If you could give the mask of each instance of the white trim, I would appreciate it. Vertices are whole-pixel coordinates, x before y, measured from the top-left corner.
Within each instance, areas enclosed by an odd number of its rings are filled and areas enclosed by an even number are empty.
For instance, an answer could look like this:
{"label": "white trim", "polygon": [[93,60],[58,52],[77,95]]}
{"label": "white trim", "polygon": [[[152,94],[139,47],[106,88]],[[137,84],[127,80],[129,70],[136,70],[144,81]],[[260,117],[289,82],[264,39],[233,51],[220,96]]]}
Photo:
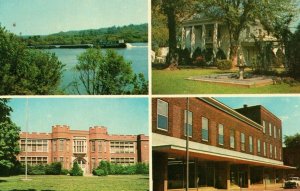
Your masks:
{"label": "white trim", "polygon": [[[222,148],[217,147],[200,143],[190,141],[189,146],[190,146],[189,150],[192,152],[210,155],[212,156],[229,158],[230,159],[234,159],[260,163],[272,165],[283,166],[283,162],[266,158],[250,154],[240,152]],[[186,144],[186,140],[172,137],[159,134],[156,133],[152,133],[152,138],[153,142],[152,146],[154,147],[165,146],[170,146],[175,148],[179,150],[185,150]]]}

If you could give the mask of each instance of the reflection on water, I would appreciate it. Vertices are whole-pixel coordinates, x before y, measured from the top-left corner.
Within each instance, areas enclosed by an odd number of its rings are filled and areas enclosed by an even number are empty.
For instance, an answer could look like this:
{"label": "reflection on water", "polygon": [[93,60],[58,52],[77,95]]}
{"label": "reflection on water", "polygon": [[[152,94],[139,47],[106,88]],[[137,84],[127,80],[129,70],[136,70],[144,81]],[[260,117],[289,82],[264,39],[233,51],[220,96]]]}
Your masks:
{"label": "reflection on water", "polygon": [[[74,68],[77,63],[77,56],[84,52],[87,49],[50,49],[46,51],[54,52],[61,62],[65,65],[64,69],[63,76],[61,83],[61,88],[64,89],[66,94],[74,94],[70,86],[69,88],[68,86],[73,80],[76,75]],[[132,67],[135,73],[142,73],[144,74],[146,79],[148,79],[148,59],[147,54],[148,50],[147,43],[134,43],[127,46],[130,48],[122,49],[113,49],[115,50],[121,55],[123,55],[126,60],[132,62]]]}

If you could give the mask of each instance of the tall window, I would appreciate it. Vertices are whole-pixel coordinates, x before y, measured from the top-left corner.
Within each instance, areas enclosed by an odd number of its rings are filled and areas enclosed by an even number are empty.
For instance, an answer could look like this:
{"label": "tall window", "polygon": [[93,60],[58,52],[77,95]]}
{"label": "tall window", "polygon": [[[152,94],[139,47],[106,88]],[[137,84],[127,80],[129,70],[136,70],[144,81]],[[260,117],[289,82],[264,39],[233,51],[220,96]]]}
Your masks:
{"label": "tall window", "polygon": [[[47,164],[47,157],[42,157],[28,156],[27,159],[27,163],[30,165],[45,164]],[[20,162],[24,164],[26,162],[25,157],[20,157]]]}
{"label": "tall window", "polygon": [[28,139],[27,142],[27,150],[26,148],[25,149],[26,145],[25,139],[21,139],[20,142],[21,151],[26,151],[26,150],[29,152],[46,152],[48,151],[47,147],[48,149],[48,141],[46,140],[36,140]]}
{"label": "tall window", "polygon": [[86,153],[87,148],[86,143],[85,137],[78,137],[74,139],[73,142],[73,152],[76,153]]}
{"label": "tall window", "polygon": [[92,158],[91,161],[92,165],[92,169],[96,168],[96,162],[95,158]]}
{"label": "tall window", "polygon": [[245,134],[243,133],[241,133],[241,150],[244,151],[245,151]]}
{"label": "tall window", "polygon": [[270,145],[270,158],[274,157],[273,156],[273,148],[271,144]]}
{"label": "tall window", "polygon": [[269,123],[269,136],[272,136],[272,125],[273,124]]}
{"label": "tall window", "polygon": [[219,145],[224,145],[224,128],[222,124],[219,124],[218,127],[218,141]]}
{"label": "tall window", "polygon": [[202,140],[204,141],[208,141],[209,139],[209,126],[208,128],[209,124],[208,119],[204,117],[202,117]]}
{"label": "tall window", "polygon": [[135,151],[135,149],[134,142],[120,141],[112,141],[110,144],[110,152],[113,153],[134,153]]}
{"label": "tall window", "polygon": [[57,140],[53,140],[53,151],[56,151],[57,147],[56,149],[57,146],[57,143],[56,142]]}
{"label": "tall window", "polygon": [[261,121],[263,122],[263,133],[266,133],[266,125],[265,121]]}
{"label": "tall window", "polygon": [[277,134],[276,127],[275,125],[273,126],[274,130],[273,128],[274,138],[277,138]]}
{"label": "tall window", "polygon": [[249,152],[251,152],[252,154],[253,150],[253,140],[252,136],[249,136]]}
{"label": "tall window", "polygon": [[[192,120],[193,117],[192,112],[185,110],[184,113],[184,123],[185,121],[184,126],[184,134],[186,137],[186,126],[188,126],[188,132],[189,130],[188,134],[189,132],[189,137],[192,137],[192,130],[193,132],[192,127],[192,122],[193,118]],[[188,120],[186,119],[188,116]]]}
{"label": "tall window", "polygon": [[278,136],[280,140],[281,138],[281,130],[279,126],[278,131]]}
{"label": "tall window", "polygon": [[95,141],[91,141],[91,151],[94,152],[95,152]]}
{"label": "tall window", "polygon": [[274,146],[274,158],[277,159],[277,148],[278,147]]}
{"label": "tall window", "polygon": [[159,129],[168,130],[168,103],[164,101],[158,99],[157,102],[157,128]]}
{"label": "tall window", "polygon": [[230,148],[235,148],[235,132],[232,128],[230,131]]}
{"label": "tall window", "polygon": [[266,156],[266,143],[265,141],[263,145],[264,147],[264,156]]}
{"label": "tall window", "polygon": [[60,139],[62,140],[59,140],[59,151],[63,151],[64,145],[64,140]]}
{"label": "tall window", "polygon": [[102,141],[98,141],[98,152],[102,152]]}
{"label": "tall window", "polygon": [[61,158],[60,156],[60,161],[58,162],[63,162],[64,161],[62,156]]}
{"label": "tall window", "polygon": [[261,149],[261,143],[259,138],[257,141],[257,151],[260,155]]}
{"label": "tall window", "polygon": [[69,151],[69,140],[66,140],[66,149],[68,153]]}

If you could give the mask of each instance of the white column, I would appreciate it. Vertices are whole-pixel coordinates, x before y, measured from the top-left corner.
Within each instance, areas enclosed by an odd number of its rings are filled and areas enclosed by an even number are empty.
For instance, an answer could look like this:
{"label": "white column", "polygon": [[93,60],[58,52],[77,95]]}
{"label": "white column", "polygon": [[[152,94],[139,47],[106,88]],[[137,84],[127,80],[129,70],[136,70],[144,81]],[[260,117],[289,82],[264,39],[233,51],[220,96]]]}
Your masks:
{"label": "white column", "polygon": [[202,44],[201,42],[202,46],[201,48],[202,50],[206,48],[205,43],[206,33],[206,29],[204,23],[202,26]]}
{"label": "white column", "polygon": [[214,23],[214,27],[213,38],[213,49],[214,57],[216,57],[216,53],[217,53],[218,46],[217,41],[218,43],[218,23]]}
{"label": "white column", "polygon": [[191,55],[192,55],[195,49],[195,28],[196,27],[192,26],[191,31]]}
{"label": "white column", "polygon": [[185,49],[186,37],[186,32],[185,27],[182,27],[182,37],[181,41],[182,39],[181,45],[181,49]]}

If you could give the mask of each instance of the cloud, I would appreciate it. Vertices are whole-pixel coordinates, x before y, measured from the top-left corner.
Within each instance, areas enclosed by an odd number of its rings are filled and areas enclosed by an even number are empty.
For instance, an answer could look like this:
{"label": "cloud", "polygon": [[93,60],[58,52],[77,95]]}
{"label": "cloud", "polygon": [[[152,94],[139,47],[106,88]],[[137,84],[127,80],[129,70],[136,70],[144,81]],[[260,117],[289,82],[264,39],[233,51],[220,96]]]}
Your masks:
{"label": "cloud", "polygon": [[279,117],[282,121],[286,121],[290,119],[290,117],[288,116],[279,116]]}

